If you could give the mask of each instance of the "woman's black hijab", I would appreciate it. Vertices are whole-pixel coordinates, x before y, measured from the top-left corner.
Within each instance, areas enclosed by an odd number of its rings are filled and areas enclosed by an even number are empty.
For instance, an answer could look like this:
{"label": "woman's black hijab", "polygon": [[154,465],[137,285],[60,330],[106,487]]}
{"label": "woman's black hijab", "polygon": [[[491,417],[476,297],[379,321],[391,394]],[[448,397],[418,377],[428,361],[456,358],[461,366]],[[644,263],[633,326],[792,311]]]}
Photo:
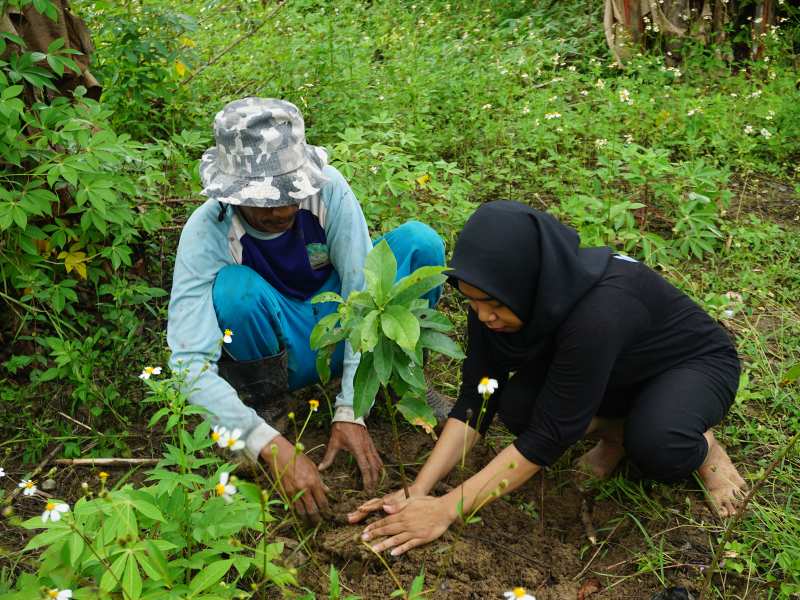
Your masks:
{"label": "woman's black hijab", "polygon": [[581,249],[578,233],[548,214],[516,202],[500,200],[482,205],[468,220],[458,238],[447,275],[455,286],[458,279],[481,290],[506,306],[524,322],[522,330],[515,333],[499,333],[480,327],[501,363],[513,368],[548,351],[553,334],[579,300],[601,279],[607,268],[612,253],[608,247]]}

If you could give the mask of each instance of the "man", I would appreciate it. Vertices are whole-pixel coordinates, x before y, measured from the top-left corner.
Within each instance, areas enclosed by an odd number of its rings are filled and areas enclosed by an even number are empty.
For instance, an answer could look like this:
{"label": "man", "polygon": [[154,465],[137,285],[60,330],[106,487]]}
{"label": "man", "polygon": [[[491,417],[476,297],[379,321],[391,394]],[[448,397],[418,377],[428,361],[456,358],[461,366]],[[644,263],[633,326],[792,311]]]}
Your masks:
{"label": "man", "polygon": [[[240,428],[248,457],[266,461],[288,495],[304,492],[295,509],[315,521],[328,504],[319,471],[330,465],[340,448],[354,454],[367,489],[376,487],[383,464],[362,419],[353,418],[353,378],[360,358],[344,343],[332,357],[332,370],[342,374],[329,443],[319,468],[270,424],[285,408],[285,393],[316,382],[315,353],[309,346],[309,335],[317,321],[337,308],[333,303],[311,305],[310,299],[322,291],[336,291],[344,296],[363,287],[363,263],[372,245],[361,207],[341,174],[328,163],[325,149],[306,144],[303,117],[292,103],[273,99],[247,98],[230,103],[214,117],[215,146],[204,153],[200,168],[206,202],[195,210],[183,229],[177,253],[168,318],[168,343],[172,351],[170,368],[186,372],[189,400],[210,410],[213,422],[230,430]],[[423,265],[444,265],[443,242],[433,230],[421,223],[409,222],[384,236],[398,259],[398,278]],[[430,393],[429,400],[443,419],[449,408]],[[427,296],[432,305],[438,300],[439,289]]]}

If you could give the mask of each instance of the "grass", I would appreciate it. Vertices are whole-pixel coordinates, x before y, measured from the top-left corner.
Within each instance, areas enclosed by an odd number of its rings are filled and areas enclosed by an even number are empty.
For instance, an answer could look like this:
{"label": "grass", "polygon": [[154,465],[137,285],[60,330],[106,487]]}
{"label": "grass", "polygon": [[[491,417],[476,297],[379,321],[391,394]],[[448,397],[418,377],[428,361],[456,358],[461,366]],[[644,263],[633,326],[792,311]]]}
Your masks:
{"label": "grass", "polygon": [[[444,2],[287,2],[258,30],[182,86],[173,80],[153,89],[164,97],[134,113],[125,97],[108,93],[105,102],[116,114],[116,126],[164,154],[164,179],[151,184],[160,199],[194,196],[195,200],[170,205],[171,224],[140,245],[141,271],[128,274],[168,288],[178,228],[196,203],[199,183],[193,164],[209,140],[212,116],[228,101],[247,95],[281,97],[295,102],[304,113],[310,142],[327,146],[361,202],[375,234],[413,217],[433,224],[451,247],[457,231],[479,202],[504,196],[550,210],[580,229],[586,244],[607,244],[645,259],[717,317],[723,315],[728,291],[742,295],[733,316],[723,321],[735,337],[745,367],[736,404],[717,431],[751,485],[800,425],[797,382],[785,381],[789,368],[800,361],[800,237],[798,231],[800,109],[796,89],[797,15],[768,44],[769,62],[732,66],[719,61],[712,50],[686,43],[677,69],[656,53],[636,57],[622,70],[612,67],[602,36],[600,3]],[[54,442],[64,442],[68,456],[95,451],[118,455],[148,454],[157,442],[139,443],[148,433],[136,375],[143,364],[164,364],[165,300],[137,301],[131,292],[113,308],[76,317],[84,325],[107,327],[107,339],[71,356],[75,364],[91,359],[96,406],[111,406],[120,416],[95,411],[74,396],[86,378],[31,384],[23,371],[6,373],[0,396],[8,416],[3,426],[6,469],[26,470]],[[696,486],[649,487],[619,475],[595,488],[598,502],[609,501],[627,514],[625,530],[638,531],[638,542],[625,549],[611,539],[590,571],[609,585],[642,573],[665,585],[679,574],[695,587],[702,580],[697,565],[706,565],[723,528],[698,512]],[[718,598],[788,598],[800,592],[799,452],[795,448],[776,469],[733,534],[713,593]],[[186,3],[187,24],[177,56],[193,73],[265,19],[275,7],[238,0]],[[102,28],[103,6],[75,1],[96,33],[100,73],[108,77],[117,68],[114,33]],[[442,361],[431,367],[438,387],[453,394],[458,386],[458,365]],[[175,10],[170,3],[147,1],[125,6],[119,16],[133,20],[142,6],[169,17]],[[711,199],[712,213],[683,212],[693,191]],[[569,456],[547,474],[559,488],[569,484]],[[463,335],[465,311],[448,295],[443,304]],[[708,249],[681,251],[681,241],[708,234]],[[672,534],[675,527],[698,537],[688,552]],[[34,332],[13,349],[15,356],[34,352]],[[603,571],[602,558],[623,552],[621,566]],[[527,487],[518,500],[538,510],[538,496]],[[79,428],[58,415],[57,409],[82,421],[94,431]],[[489,438],[498,447],[509,440],[501,430]],[[12,576],[3,566],[0,587]],[[89,305],[101,303],[89,290]],[[625,89],[634,103],[621,101]],[[644,211],[624,203],[643,203]]]}

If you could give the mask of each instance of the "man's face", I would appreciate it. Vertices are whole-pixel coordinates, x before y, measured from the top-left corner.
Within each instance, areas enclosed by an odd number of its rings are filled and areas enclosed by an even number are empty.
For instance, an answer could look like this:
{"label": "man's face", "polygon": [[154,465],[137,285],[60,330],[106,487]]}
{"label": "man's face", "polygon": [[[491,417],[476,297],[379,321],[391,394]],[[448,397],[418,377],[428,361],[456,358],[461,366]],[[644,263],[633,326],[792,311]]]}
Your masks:
{"label": "man's face", "polygon": [[265,208],[261,207],[257,207],[239,206],[240,210],[250,225],[261,232],[268,233],[281,233],[291,228],[294,222],[295,217],[299,209],[299,205],[289,205],[289,206]]}

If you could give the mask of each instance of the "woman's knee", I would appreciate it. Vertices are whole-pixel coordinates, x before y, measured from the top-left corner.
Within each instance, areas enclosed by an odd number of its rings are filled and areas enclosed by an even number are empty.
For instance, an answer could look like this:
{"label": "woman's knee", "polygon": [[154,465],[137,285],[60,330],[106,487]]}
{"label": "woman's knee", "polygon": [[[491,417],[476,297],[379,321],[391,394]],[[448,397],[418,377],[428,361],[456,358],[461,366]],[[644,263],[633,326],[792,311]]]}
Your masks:
{"label": "woman's knee", "polygon": [[702,434],[661,427],[656,424],[649,427],[632,427],[626,425],[624,435],[624,447],[629,461],[647,478],[665,482],[673,482],[687,478],[703,463],[707,449],[707,444]]}

